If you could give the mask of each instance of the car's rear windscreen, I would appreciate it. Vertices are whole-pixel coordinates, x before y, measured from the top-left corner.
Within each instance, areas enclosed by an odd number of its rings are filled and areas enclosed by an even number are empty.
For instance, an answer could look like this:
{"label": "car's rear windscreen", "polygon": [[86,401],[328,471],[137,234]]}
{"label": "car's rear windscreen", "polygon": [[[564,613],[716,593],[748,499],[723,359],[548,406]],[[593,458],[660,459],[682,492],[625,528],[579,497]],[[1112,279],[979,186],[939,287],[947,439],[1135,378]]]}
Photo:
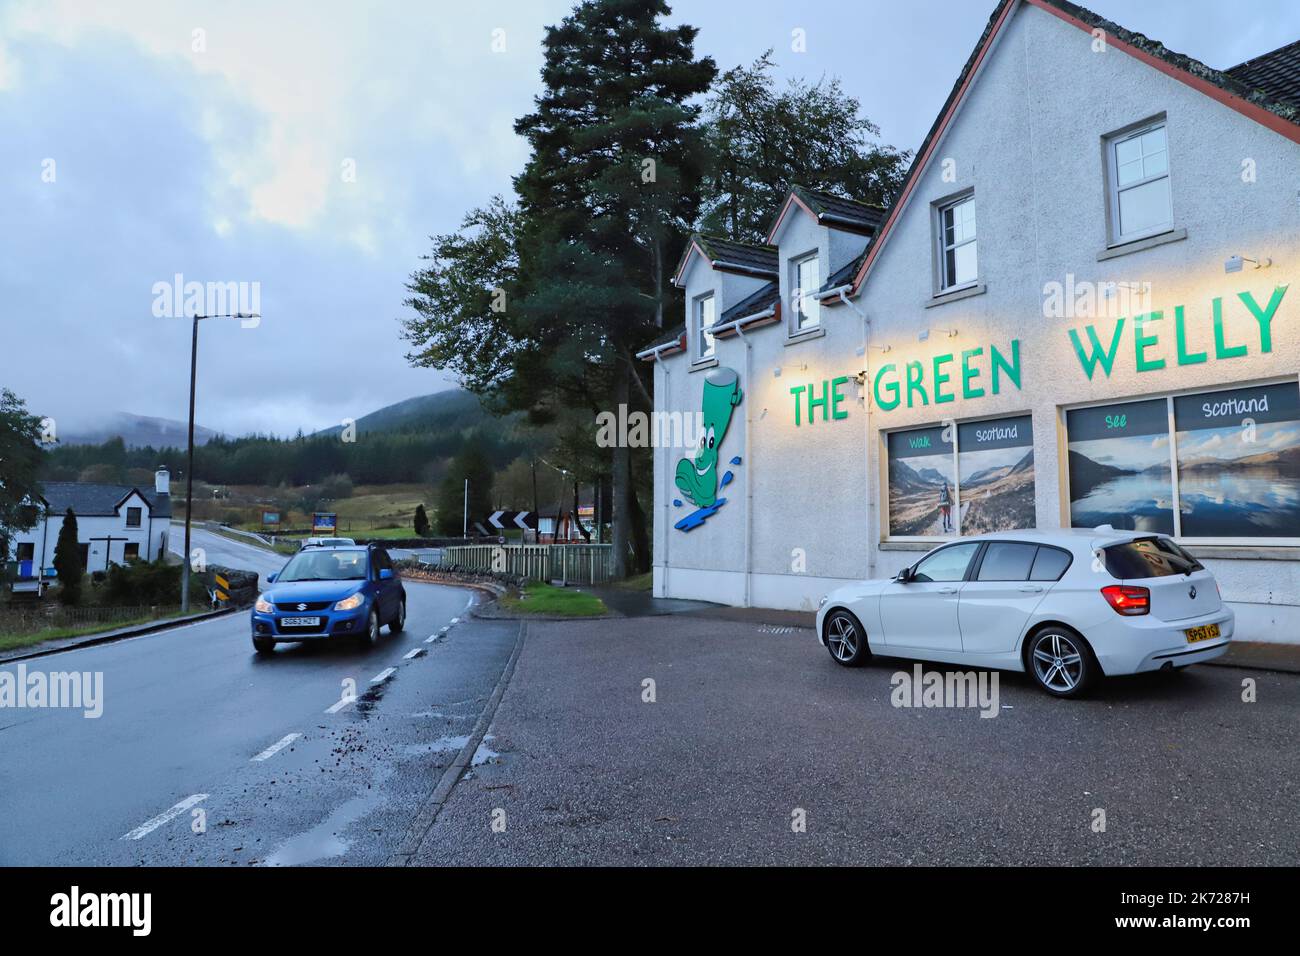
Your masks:
{"label": "car's rear windscreen", "polygon": [[1106,547],[1103,552],[1106,569],[1115,579],[1126,580],[1189,574],[1204,569],[1200,562],[1169,538],[1154,537],[1139,539]]}

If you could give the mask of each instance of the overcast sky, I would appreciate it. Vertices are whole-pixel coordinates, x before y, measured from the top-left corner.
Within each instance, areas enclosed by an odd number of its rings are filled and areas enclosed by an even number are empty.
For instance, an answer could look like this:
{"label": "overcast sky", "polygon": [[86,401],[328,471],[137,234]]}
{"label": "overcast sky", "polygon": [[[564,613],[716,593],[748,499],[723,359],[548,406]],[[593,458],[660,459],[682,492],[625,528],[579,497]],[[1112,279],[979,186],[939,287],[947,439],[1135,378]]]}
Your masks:
{"label": "overcast sky", "polygon": [[[0,384],[16,390],[33,411],[72,426],[114,409],[184,420],[188,385],[189,322],[154,316],[156,282],[257,282],[263,319],[257,329],[213,321],[202,328],[197,420],[229,433],[309,431],[454,384],[436,372],[409,368],[398,333],[406,278],[428,249],[428,235],[454,228],[465,210],[505,191],[527,155],[511,126],[538,92],[541,33],[571,8],[564,0],[356,3],[0,0]],[[993,9],[993,0],[677,0],[672,18],[701,27],[696,49],[726,69],[772,48],[785,76],[838,75],[891,145],[917,147]],[[1300,38],[1300,7],[1291,0],[1096,0],[1089,6],[1110,19],[1220,68]],[[807,52],[791,52],[791,32],[806,31]],[[491,51],[497,29],[504,31],[505,52]]]}

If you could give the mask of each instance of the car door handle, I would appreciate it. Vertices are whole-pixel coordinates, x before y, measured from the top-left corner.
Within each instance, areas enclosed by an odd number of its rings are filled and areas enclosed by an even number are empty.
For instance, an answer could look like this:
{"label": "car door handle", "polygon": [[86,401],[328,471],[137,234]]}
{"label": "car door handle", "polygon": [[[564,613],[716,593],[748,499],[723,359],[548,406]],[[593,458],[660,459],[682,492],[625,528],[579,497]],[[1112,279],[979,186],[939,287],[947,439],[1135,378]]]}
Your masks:
{"label": "car door handle", "polygon": [[939,589],[939,593],[944,594],[954,594],[958,592],[958,588],[954,587],[944,587]]}
{"label": "car door handle", "polygon": [[1021,591],[1031,593],[1041,592],[1043,588],[1037,585],[1023,585],[1018,589]]}

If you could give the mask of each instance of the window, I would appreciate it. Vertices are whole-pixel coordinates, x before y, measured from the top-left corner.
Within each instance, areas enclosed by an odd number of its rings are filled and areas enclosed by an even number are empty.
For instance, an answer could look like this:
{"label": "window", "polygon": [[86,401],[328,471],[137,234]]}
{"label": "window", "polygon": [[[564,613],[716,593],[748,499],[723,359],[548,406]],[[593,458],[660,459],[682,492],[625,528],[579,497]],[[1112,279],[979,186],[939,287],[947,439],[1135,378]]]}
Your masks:
{"label": "window", "polygon": [[987,547],[980,564],[977,581],[1026,581],[1035,559],[1038,547],[1032,544],[1009,542],[991,542]]}
{"label": "window", "polygon": [[715,296],[711,293],[695,299],[694,313],[696,352],[696,359],[701,360],[713,357],[715,353],[715,341],[711,329],[715,320]]}
{"label": "window", "polygon": [[139,558],[139,544],[134,542],[127,542],[124,546],[124,560],[135,560]]}
{"label": "window", "polygon": [[1029,415],[962,423],[955,428],[939,426],[890,433],[887,438],[889,527],[890,537],[924,537],[1004,531],[1033,527],[1035,514],[1035,482],[1032,421]]}
{"label": "window", "polygon": [[939,257],[939,291],[944,292],[972,284],[978,279],[975,204],[973,194],[938,207]]}
{"label": "window", "polygon": [[34,560],[34,542],[21,542],[17,544],[16,560],[20,562]]}
{"label": "window", "polygon": [[819,261],[816,251],[798,259],[791,263],[791,273],[794,325],[792,332],[797,332],[817,327],[820,321],[820,303],[816,296],[821,287]]}
{"label": "window", "polygon": [[1169,230],[1173,222],[1165,122],[1161,121],[1109,138],[1106,147],[1109,181],[1111,236],[1112,244],[1120,244]]}
{"label": "window", "polygon": [[1182,575],[1187,575],[1204,569],[1199,562],[1169,538],[1140,539],[1103,549],[1104,561],[1107,572],[1117,579],[1123,580]]}
{"label": "window", "polygon": [[1108,523],[1115,528],[1202,539],[1300,539],[1300,389],[1294,381],[1281,384],[1235,388],[1069,410],[1066,415],[1070,511],[1073,527],[1090,527]]}
{"label": "window", "polygon": [[1059,581],[1072,562],[1072,557],[1070,553],[1062,549],[1048,546],[1040,546],[1031,569],[1029,580],[1037,582]]}
{"label": "window", "polygon": [[916,567],[914,580],[918,582],[955,582],[963,580],[971,559],[980,545],[976,542],[970,542],[940,549],[921,560]]}
{"label": "window", "polygon": [[126,527],[131,528],[137,528],[141,527],[142,515],[142,508],[138,507],[127,507]]}

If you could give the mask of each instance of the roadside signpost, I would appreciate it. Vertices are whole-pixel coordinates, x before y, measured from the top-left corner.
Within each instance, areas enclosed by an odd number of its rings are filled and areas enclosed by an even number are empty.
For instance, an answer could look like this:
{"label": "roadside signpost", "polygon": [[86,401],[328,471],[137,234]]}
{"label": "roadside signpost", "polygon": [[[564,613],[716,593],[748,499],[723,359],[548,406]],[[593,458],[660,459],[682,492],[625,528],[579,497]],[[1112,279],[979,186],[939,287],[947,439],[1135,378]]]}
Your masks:
{"label": "roadside signpost", "polygon": [[279,511],[272,511],[264,510],[262,513],[262,527],[278,531],[281,519]]}
{"label": "roadside signpost", "polygon": [[312,528],[313,534],[322,535],[335,535],[337,527],[337,513],[314,513],[312,517]]}
{"label": "roadside signpost", "polygon": [[520,512],[503,510],[497,510],[488,519],[488,524],[492,527],[499,530],[512,527],[524,530],[533,530],[537,529],[538,519],[535,512],[525,511]]}

